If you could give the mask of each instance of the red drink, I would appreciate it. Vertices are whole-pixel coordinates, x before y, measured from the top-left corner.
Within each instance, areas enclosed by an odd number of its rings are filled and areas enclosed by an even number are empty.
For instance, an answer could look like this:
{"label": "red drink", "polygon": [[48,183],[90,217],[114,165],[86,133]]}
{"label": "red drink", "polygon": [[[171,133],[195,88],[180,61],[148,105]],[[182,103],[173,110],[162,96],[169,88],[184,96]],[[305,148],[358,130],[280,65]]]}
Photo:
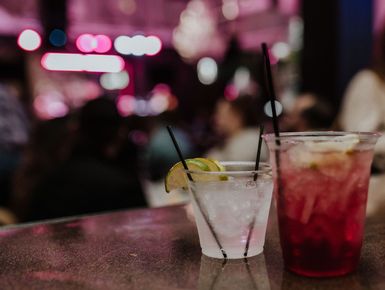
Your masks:
{"label": "red drink", "polygon": [[351,134],[331,132],[321,134],[314,133],[283,134],[280,139],[282,144],[277,144],[267,135],[266,139],[271,150],[271,156],[275,181],[274,193],[276,202],[279,224],[280,238],[285,267],[291,271],[301,275],[315,277],[339,276],[353,271],[357,266],[360,256],[364,227],[367,195],[371,164],[373,155],[373,148],[378,136],[373,134]]}

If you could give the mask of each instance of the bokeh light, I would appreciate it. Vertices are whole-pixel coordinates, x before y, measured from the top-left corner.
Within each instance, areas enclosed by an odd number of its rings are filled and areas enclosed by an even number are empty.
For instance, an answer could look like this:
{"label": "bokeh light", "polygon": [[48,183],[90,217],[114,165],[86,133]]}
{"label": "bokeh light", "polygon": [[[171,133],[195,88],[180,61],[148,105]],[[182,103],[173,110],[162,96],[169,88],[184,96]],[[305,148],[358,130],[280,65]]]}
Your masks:
{"label": "bokeh light", "polygon": [[132,15],[137,9],[137,5],[135,0],[118,0],[118,7],[120,10],[122,12],[127,15]]}
{"label": "bokeh light", "polygon": [[[264,107],[264,111],[267,116],[272,118],[273,117],[271,105],[270,101],[266,103]],[[275,101],[275,105],[276,111],[277,116],[281,115],[283,110],[283,107],[281,103],[277,101]]]}
{"label": "bokeh light", "polygon": [[30,29],[26,29],[20,33],[17,41],[18,45],[24,50],[29,51],[33,51],[37,50],[40,46],[42,41],[40,36],[38,32],[35,31]]}
{"label": "bokeh light", "polygon": [[135,105],[135,111],[136,115],[143,117],[148,116],[150,115],[150,111],[146,100],[142,99],[137,99]]}
{"label": "bokeh light", "polygon": [[218,67],[217,64],[214,59],[208,57],[204,57],[198,61],[197,68],[198,78],[200,82],[206,85],[208,85],[214,83],[217,78],[218,71]]}
{"label": "bokeh light", "polygon": [[135,110],[135,106],[136,102],[135,97],[130,95],[121,95],[117,100],[117,106],[119,113],[123,116],[128,116],[133,114]]}
{"label": "bokeh light", "polygon": [[122,35],[115,38],[114,44],[115,50],[121,54],[128,55],[142,56],[145,55],[152,56],[157,54],[161,51],[162,47],[162,43],[160,39],[156,36],[152,35],[148,36],[140,35],[136,35],[132,37]]}
{"label": "bokeh light", "polygon": [[83,34],[79,36],[76,41],[76,45],[79,50],[83,52],[91,52],[96,48],[97,44],[96,40],[93,35],[89,34]]}
{"label": "bokeh light", "polygon": [[51,119],[55,118],[62,117],[68,114],[69,110],[68,106],[63,101],[64,97],[58,92],[52,91],[54,92],[48,92],[42,95],[38,95],[35,99],[33,104],[35,112],[39,118],[44,119]]}
{"label": "bokeh light", "polygon": [[131,40],[131,53],[136,56],[141,56],[145,54],[146,52],[147,44],[147,40],[145,36],[141,35],[135,35]]}
{"label": "bokeh light", "polygon": [[224,0],[222,6],[222,13],[224,17],[228,20],[235,20],[239,15],[239,8],[238,4],[236,0]]}
{"label": "bokeh light", "polygon": [[76,71],[99,72],[119,72],[123,70],[125,65],[124,60],[120,56],[114,55],[103,55],[87,54],[87,55],[67,53],[47,53],[42,56],[41,63],[42,67],[48,70],[57,71]]}
{"label": "bokeh light", "polygon": [[251,76],[250,71],[247,67],[241,66],[237,68],[234,74],[234,84],[238,92],[242,93],[248,90],[249,87],[251,83]]}
{"label": "bokeh light", "polygon": [[103,88],[107,90],[114,90],[123,89],[127,87],[129,83],[129,76],[126,70],[121,72],[115,73],[105,73],[101,75],[100,79],[100,83]]}
{"label": "bokeh light", "polygon": [[131,49],[130,45],[131,41],[131,37],[122,35],[122,36],[117,37],[114,42],[114,46],[116,51],[122,54],[127,55],[131,54]]}
{"label": "bokeh light", "polygon": [[112,44],[111,40],[108,36],[104,35],[97,35],[93,38],[96,40],[96,46],[94,49],[95,52],[99,53],[103,53],[108,52],[111,48]]}
{"label": "bokeh light", "polygon": [[271,52],[276,59],[283,59],[289,56],[290,54],[290,48],[288,44],[284,42],[278,42],[274,44],[271,49]]}
{"label": "bokeh light", "polygon": [[67,37],[64,31],[60,29],[56,29],[52,30],[49,36],[49,40],[52,45],[57,47],[61,47],[65,45],[67,41]]}
{"label": "bokeh light", "polygon": [[146,43],[147,48],[146,55],[152,56],[157,54],[161,51],[162,45],[162,43],[160,39],[156,36],[155,36],[152,35],[147,37],[147,45]]}

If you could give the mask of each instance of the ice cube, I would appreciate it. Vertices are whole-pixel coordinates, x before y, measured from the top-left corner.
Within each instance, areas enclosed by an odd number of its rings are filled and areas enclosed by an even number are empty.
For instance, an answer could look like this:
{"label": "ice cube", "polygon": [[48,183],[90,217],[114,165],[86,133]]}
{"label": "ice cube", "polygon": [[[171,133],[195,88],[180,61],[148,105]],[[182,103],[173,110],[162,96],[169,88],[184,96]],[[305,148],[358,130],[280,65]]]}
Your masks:
{"label": "ice cube", "polygon": [[310,148],[309,149],[315,152],[331,152],[329,151],[347,152],[353,150],[360,140],[358,135],[356,134],[348,134],[341,136],[337,136],[333,138],[328,138],[328,140],[316,141],[308,141],[304,142],[305,147],[306,146]]}

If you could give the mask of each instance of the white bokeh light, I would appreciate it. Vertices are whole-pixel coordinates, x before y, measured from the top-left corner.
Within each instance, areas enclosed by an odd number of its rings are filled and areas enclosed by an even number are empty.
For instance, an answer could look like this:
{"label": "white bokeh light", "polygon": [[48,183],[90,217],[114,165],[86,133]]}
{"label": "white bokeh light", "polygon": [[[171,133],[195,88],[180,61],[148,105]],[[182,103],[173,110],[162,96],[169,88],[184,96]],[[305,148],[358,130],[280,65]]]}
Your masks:
{"label": "white bokeh light", "polygon": [[131,37],[122,35],[122,36],[117,37],[114,42],[114,47],[116,51],[122,54],[127,55],[131,54]]}
{"label": "white bokeh light", "polygon": [[141,56],[145,54],[146,52],[147,40],[145,36],[141,35],[135,35],[131,40],[131,53],[136,56]]}
{"label": "white bokeh light", "polygon": [[283,59],[289,56],[290,52],[290,48],[288,44],[284,42],[278,42],[274,44],[271,49],[271,52],[275,58],[279,59]]}
{"label": "white bokeh light", "polygon": [[151,55],[155,55],[160,52],[160,51],[162,47],[162,43],[160,39],[158,37],[154,36],[149,36],[147,37],[146,46],[146,55],[153,56]]}
{"label": "white bokeh light", "polygon": [[197,68],[198,78],[200,82],[206,85],[208,85],[214,83],[217,78],[218,72],[218,68],[217,64],[213,58],[205,57],[198,61]]}
{"label": "white bokeh light", "polygon": [[[273,117],[273,115],[270,101],[265,104],[264,109],[265,114],[269,117]],[[281,103],[277,101],[275,101],[275,105],[276,111],[277,116],[281,115],[283,110],[283,107]]]}
{"label": "white bokeh light", "polygon": [[41,60],[41,64],[45,69],[55,71],[77,71],[100,72],[119,72],[123,70],[125,65],[124,60],[120,56],[116,55],[104,55],[86,54],[88,55],[69,53],[47,53],[42,56]]}
{"label": "white bokeh light", "polygon": [[40,36],[36,31],[29,29],[25,29],[27,30],[22,31],[19,36],[17,42],[20,47],[24,50],[29,51],[33,51],[37,50],[40,46],[42,41]]}
{"label": "white bokeh light", "polygon": [[169,101],[167,96],[163,94],[159,93],[154,95],[153,95],[149,102],[149,106],[151,111],[155,115],[159,114],[167,110],[169,106]]}
{"label": "white bokeh light", "polygon": [[239,7],[237,1],[231,0],[227,0],[223,2],[222,7],[222,13],[224,17],[228,20],[235,20],[239,15]]}
{"label": "white bokeh light", "polygon": [[121,71],[123,72],[113,73],[105,73],[101,75],[100,79],[100,83],[103,88],[107,90],[114,90],[123,89],[127,87],[129,83],[129,76],[127,72],[125,71]]}
{"label": "white bokeh light", "polygon": [[245,67],[241,66],[242,67],[237,68],[234,75],[234,84],[235,86],[239,92],[243,91],[247,91],[251,81],[251,77],[249,69]]}
{"label": "white bokeh light", "polygon": [[149,108],[147,104],[147,101],[142,99],[137,99],[135,105],[135,111],[136,115],[144,117],[150,115]]}

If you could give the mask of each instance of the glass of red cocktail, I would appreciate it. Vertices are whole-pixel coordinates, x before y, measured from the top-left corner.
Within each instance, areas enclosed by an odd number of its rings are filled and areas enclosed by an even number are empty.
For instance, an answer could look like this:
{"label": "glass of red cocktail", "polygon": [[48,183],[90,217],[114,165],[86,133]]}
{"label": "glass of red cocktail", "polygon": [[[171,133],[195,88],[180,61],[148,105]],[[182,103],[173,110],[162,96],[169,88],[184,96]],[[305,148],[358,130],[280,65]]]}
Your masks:
{"label": "glass of red cocktail", "polygon": [[367,195],[374,145],[380,135],[376,133],[332,132],[302,132],[298,133],[281,133],[279,137],[269,134],[263,136],[269,148],[274,180],[274,195],[277,209],[281,244],[285,266],[288,270],[301,275],[313,277],[323,277],[344,275],[355,270],[359,261],[364,229]]}

